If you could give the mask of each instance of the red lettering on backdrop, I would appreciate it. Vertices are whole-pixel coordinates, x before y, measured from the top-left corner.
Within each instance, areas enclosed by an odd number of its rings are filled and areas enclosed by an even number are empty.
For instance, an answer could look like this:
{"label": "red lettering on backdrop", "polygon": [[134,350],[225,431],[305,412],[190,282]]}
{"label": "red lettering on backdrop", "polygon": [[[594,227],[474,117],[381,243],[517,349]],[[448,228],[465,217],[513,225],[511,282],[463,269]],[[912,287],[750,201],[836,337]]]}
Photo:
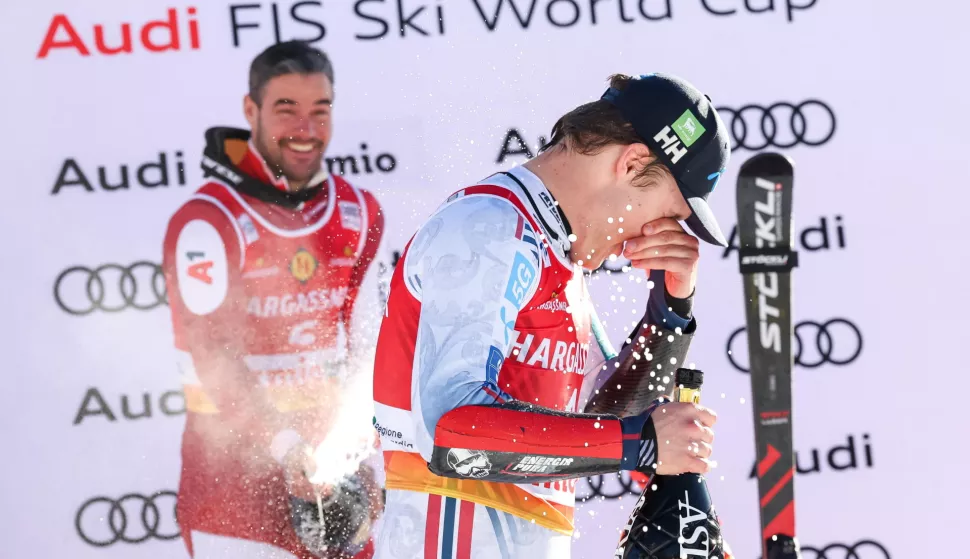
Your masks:
{"label": "red lettering on backdrop", "polygon": [[[45,58],[52,48],[68,48],[72,47],[77,49],[80,55],[85,56],[90,55],[89,51],[65,14],[58,14],[53,17],[44,40],[38,53],[36,58]],[[62,26],[69,36],[68,40],[56,40],[55,35]]]}
{"label": "red lettering on backdrop", "polygon": [[[190,17],[189,20],[189,26],[190,44],[192,49],[199,49],[200,45],[198,23],[195,19]],[[197,10],[193,7],[189,7],[187,11],[190,16],[194,16]]]}
{"label": "red lettering on backdrop", "polygon": [[[181,47],[177,10],[169,7],[166,19],[152,20],[141,26],[139,37],[144,48],[150,52],[178,51]],[[90,50],[67,16],[63,14],[56,14],[52,19],[37,55],[38,59],[46,58],[53,49],[73,49],[82,56],[90,56]],[[109,55],[133,52],[132,23],[123,22],[119,25],[120,35],[118,42],[112,45],[107,44],[106,37],[115,38],[114,33],[110,30],[106,33],[104,24],[94,24],[94,43],[98,52]],[[189,47],[197,51],[200,47],[200,41],[198,23],[194,17],[197,11],[195,7],[187,7]],[[66,34],[67,38],[57,38]]]}
{"label": "red lettering on backdrop", "polygon": [[95,44],[98,51],[104,54],[132,53],[131,30],[131,26],[127,23],[123,23],[121,28],[122,32],[122,43],[120,47],[109,47],[105,44],[104,37],[104,26],[99,24],[95,25],[94,31],[95,35]]}
{"label": "red lettering on backdrop", "polygon": [[[157,20],[148,22],[141,30],[141,38],[142,42],[147,49],[153,52],[161,52],[165,50],[179,50],[179,42],[176,9],[168,9],[168,20]],[[155,29],[162,31],[168,31],[168,44],[153,44],[151,34]]]}

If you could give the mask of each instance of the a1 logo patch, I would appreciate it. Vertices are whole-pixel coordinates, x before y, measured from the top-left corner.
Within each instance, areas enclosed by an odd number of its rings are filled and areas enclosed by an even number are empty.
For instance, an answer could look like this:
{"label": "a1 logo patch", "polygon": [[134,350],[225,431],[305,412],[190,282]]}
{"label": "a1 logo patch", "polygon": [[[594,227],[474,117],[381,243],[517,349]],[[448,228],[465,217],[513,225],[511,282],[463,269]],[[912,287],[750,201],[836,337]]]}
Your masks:
{"label": "a1 logo patch", "polygon": [[188,271],[188,276],[204,283],[212,286],[213,280],[210,274],[210,270],[214,266],[214,262],[210,260],[203,260],[207,257],[204,252],[193,251],[186,253],[186,258],[190,261],[196,261],[196,263],[189,266]]}
{"label": "a1 logo patch", "polygon": [[194,314],[203,315],[210,313],[217,309],[225,299],[228,291],[228,264],[225,247],[220,234],[212,224],[203,220],[194,220],[189,222],[182,228],[176,243],[176,264],[180,298],[187,309]]}

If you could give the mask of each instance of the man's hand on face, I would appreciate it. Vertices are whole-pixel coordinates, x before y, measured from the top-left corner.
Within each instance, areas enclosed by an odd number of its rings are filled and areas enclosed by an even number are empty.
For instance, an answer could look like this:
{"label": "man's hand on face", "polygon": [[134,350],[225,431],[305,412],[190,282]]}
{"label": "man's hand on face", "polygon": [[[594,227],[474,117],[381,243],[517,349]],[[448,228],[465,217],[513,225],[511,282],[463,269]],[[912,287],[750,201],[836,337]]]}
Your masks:
{"label": "man's hand on face", "polygon": [[687,298],[693,293],[696,279],[699,256],[699,242],[697,238],[687,233],[677,220],[671,218],[659,218],[644,225],[641,231],[642,235],[626,242],[623,255],[630,260],[633,267],[646,271],[648,275],[651,269],[661,269],[665,271],[665,286],[668,293],[678,299]]}

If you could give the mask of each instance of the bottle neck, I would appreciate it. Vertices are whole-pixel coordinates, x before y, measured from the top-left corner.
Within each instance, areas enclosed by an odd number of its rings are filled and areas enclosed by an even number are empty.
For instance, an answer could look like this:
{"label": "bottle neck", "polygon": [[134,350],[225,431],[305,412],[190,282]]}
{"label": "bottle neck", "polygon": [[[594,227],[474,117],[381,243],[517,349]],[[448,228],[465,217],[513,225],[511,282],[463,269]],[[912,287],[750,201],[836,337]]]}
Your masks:
{"label": "bottle neck", "polygon": [[694,388],[681,387],[676,390],[675,396],[675,400],[681,402],[696,403],[700,403],[701,392],[699,388],[694,389]]}

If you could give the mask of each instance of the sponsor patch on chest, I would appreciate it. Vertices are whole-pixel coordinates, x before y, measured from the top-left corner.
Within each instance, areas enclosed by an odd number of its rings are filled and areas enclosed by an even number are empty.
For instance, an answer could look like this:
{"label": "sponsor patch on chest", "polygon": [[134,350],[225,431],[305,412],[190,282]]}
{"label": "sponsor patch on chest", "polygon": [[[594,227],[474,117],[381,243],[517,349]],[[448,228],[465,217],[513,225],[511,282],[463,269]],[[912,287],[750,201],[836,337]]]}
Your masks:
{"label": "sponsor patch on chest", "polygon": [[331,288],[325,288],[296,293],[289,293],[250,297],[247,306],[247,314],[262,318],[270,318],[309,314],[341,307],[346,299],[348,292],[348,287]]}
{"label": "sponsor patch on chest", "polygon": [[570,308],[567,302],[559,299],[551,299],[537,306],[536,309],[540,310],[544,310],[552,312],[568,312]]}
{"label": "sponsor patch on chest", "polygon": [[556,340],[531,333],[524,333],[515,331],[516,338],[511,345],[511,355],[515,360],[528,366],[568,373],[583,373],[588,355],[589,349],[589,343],[580,343],[574,340]]}
{"label": "sponsor patch on chest", "polygon": [[289,267],[291,273],[300,283],[305,283],[312,277],[318,266],[318,261],[308,250],[301,248],[296,251],[291,261]]}
{"label": "sponsor patch on chest", "polygon": [[362,230],[362,213],[359,204],[353,202],[341,201],[337,203],[342,227],[346,229],[358,232]]}
{"label": "sponsor patch on chest", "polygon": [[237,217],[237,221],[247,246],[251,245],[261,238],[252,219],[248,214],[242,214]]}
{"label": "sponsor patch on chest", "polygon": [[342,256],[334,257],[330,259],[330,265],[340,267],[353,267],[357,262],[357,260],[354,248],[347,244],[342,251]]}

